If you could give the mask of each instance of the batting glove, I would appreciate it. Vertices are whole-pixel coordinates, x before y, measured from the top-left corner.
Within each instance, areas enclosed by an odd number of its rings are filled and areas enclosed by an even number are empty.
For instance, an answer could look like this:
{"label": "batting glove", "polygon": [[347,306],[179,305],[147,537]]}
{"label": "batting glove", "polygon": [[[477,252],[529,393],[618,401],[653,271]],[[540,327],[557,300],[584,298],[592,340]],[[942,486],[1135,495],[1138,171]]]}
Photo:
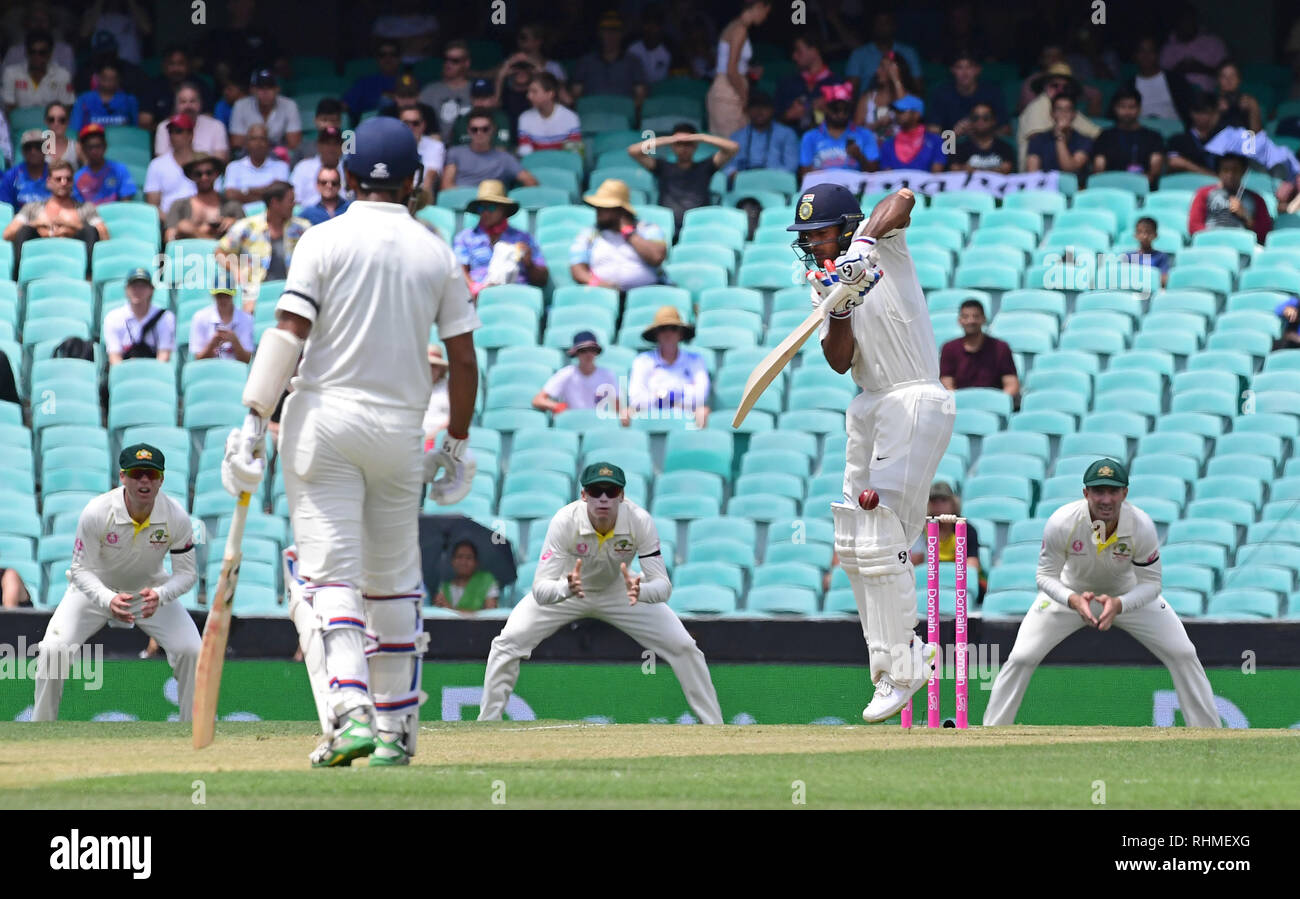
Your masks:
{"label": "batting glove", "polygon": [[[825,270],[811,270],[806,276],[813,289],[813,306],[825,306],[841,282],[835,263],[828,260]],[[840,319],[847,318],[863,300],[865,292],[853,289],[840,292],[839,298],[825,309],[831,318]]]}
{"label": "batting glove", "polygon": [[223,487],[233,496],[238,497],[243,493],[255,493],[259,487],[265,471],[265,444],[266,422],[259,416],[251,412],[247,416],[242,429],[232,430],[228,437],[221,470]]}
{"label": "batting glove", "polygon": [[841,282],[846,284],[860,292],[864,296],[884,276],[879,264],[879,259],[874,240],[865,236],[854,239],[848,251],[835,261],[835,270]]}
{"label": "batting glove", "polygon": [[[438,505],[450,505],[458,502],[469,494],[477,467],[476,461],[467,438],[456,438],[447,433],[439,450],[424,454],[424,480],[430,484],[430,496]],[[439,477],[439,471],[445,472]]]}

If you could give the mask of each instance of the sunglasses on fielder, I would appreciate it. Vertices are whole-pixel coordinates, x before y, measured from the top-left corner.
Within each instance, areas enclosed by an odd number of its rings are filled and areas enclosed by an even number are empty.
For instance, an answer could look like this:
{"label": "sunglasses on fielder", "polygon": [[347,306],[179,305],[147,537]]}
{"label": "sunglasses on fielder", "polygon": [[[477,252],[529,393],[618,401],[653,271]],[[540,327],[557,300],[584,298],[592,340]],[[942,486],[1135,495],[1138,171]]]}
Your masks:
{"label": "sunglasses on fielder", "polygon": [[135,468],[122,471],[127,478],[135,480],[162,480],[163,473],[154,469],[140,468]]}
{"label": "sunglasses on fielder", "polygon": [[589,497],[596,498],[618,498],[622,493],[622,488],[611,484],[594,484],[585,488],[585,491]]}

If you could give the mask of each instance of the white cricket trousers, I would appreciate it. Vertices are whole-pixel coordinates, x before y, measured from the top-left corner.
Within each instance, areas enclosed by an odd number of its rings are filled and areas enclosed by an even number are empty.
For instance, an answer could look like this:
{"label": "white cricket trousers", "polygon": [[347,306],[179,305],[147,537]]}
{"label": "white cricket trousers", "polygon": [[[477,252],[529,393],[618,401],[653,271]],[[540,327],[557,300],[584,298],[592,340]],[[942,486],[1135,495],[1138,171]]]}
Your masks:
{"label": "white cricket trousers", "polygon": [[[1190,727],[1218,728],[1222,726],[1215,704],[1213,690],[1179,617],[1162,597],[1135,611],[1124,611],[1115,617],[1112,625],[1128,632],[1156,656],[1169,670],[1185,720]],[[1035,669],[1047,654],[1069,635],[1087,625],[1077,612],[1052,600],[1041,591],[1021,624],[1010,657],[997,674],[983,721],[984,727],[1012,724]],[[1094,601],[1092,608],[1094,616],[1100,616],[1101,604]]]}
{"label": "white cricket trousers", "polygon": [[[75,588],[69,587],[52,616],[40,645],[35,686],[33,721],[57,721],[67,672],[61,669],[73,652],[112,620],[111,614],[97,605]],[[137,616],[136,623],[145,634],[156,639],[164,650],[177,681],[180,720],[191,721],[195,674],[202,641],[198,629],[187,611],[179,601],[175,600],[161,605],[152,617],[145,619]]]}
{"label": "white cricket trousers", "polygon": [[486,668],[484,688],[478,721],[498,721],[517,681],[521,659],[529,658],[533,649],[562,626],[581,618],[596,618],[617,627],[670,664],[696,717],[704,724],[723,724],[722,715],[704,655],[679,619],[666,603],[639,603],[631,606],[620,582],[619,590],[566,599],[556,604],[540,605],[529,592],[512,610],[502,631],[493,641]]}

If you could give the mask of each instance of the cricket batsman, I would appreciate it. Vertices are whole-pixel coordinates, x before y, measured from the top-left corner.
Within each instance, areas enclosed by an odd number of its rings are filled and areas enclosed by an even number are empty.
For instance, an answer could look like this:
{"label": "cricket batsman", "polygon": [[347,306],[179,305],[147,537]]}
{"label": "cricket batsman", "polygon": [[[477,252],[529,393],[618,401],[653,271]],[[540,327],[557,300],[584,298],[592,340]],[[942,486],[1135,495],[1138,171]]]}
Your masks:
{"label": "cricket batsman", "polygon": [[1149,515],[1127,501],[1129,477],[1125,466],[1112,459],[1100,459],[1089,466],[1083,477],[1083,498],[1066,504],[1051,515],[1045,527],[1037,574],[1038,596],[1022,622],[1009,659],[998,671],[983,722],[984,726],[1011,725],[1033,673],[1044,657],[1067,636],[1085,626],[1107,631],[1113,624],[1131,634],[1169,668],[1187,726],[1213,728],[1222,727],[1210,683],[1178,615],[1161,596],[1161,567],[1157,530]]}
{"label": "cricket batsman", "polygon": [[[144,443],[127,446],[119,453],[120,486],[91,500],[79,517],[68,588],[52,617],[40,645],[32,721],[57,721],[69,656],[105,625],[130,628],[137,624],[163,647],[177,680],[180,720],[191,721],[196,668],[202,640],[193,620],[178,599],[191,589],[197,578],[191,519],[183,506],[161,492],[166,464],[163,452]],[[173,571],[168,575],[163,564],[170,557]]]}
{"label": "cricket batsman", "polygon": [[[568,623],[588,617],[604,620],[669,662],[697,719],[706,724],[724,723],[704,655],[667,602],[672,590],[653,519],[646,510],[623,497],[625,474],[617,465],[598,461],[586,467],[580,475],[581,498],[561,508],[550,522],[530,592],[515,606],[500,634],[493,641],[487,663],[479,721],[499,721],[519,674],[520,664],[540,642]],[[630,572],[628,564],[639,558],[642,573]]]}
{"label": "cricket batsman", "polygon": [[[412,218],[407,205],[421,165],[412,132],[396,119],[376,118],[360,124],[345,164],[349,188],[357,198],[346,213],[308,230],[297,246],[277,308],[277,326],[263,333],[242,398],[250,411],[242,429],[231,432],[223,462],[223,483],[233,495],[256,490],[265,471],[265,425],[302,355],[301,365],[282,413],[279,450],[297,549],[298,576],[289,587],[302,595],[291,603],[316,692],[326,692],[331,728],[311,759],[314,767],[340,766],[367,755],[371,765],[406,765],[415,753],[420,702],[420,660],[428,639],[422,628],[420,556],[417,535],[423,481],[430,481],[432,499],[445,505],[468,494],[476,467],[467,438],[478,384],[472,332],[479,324],[462,272],[449,246]],[[424,454],[422,421],[432,385],[426,346],[434,322],[448,352],[450,424],[440,450]]]}
{"label": "cricket batsman", "polygon": [[[823,353],[833,371],[848,372],[861,390],[846,409],[847,447],[842,499],[832,505],[837,556],[850,580],[868,648],[874,695],[862,714],[867,722],[881,722],[898,713],[928,678],[938,651],[914,633],[917,611],[915,576],[909,550],[922,534],[930,486],[949,441],[956,415],[952,394],[939,381],[938,354],[927,307],[904,236],[916,199],[907,188],[882,199],[866,220],[854,196],[843,186],[819,183],[797,200],[795,222],[787,229],[799,233],[793,246],[807,268],[814,306],[834,300],[819,331]],[[876,494],[863,506],[858,499],[868,488]],[[836,300],[833,295],[840,284],[851,289]]]}

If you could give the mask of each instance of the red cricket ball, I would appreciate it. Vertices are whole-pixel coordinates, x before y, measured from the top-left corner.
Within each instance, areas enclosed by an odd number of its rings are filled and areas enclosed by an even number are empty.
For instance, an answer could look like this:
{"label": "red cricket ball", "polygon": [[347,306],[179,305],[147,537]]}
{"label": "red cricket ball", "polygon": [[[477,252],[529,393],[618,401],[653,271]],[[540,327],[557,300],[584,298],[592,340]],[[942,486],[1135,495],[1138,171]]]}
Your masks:
{"label": "red cricket ball", "polygon": [[858,498],[858,502],[861,508],[865,510],[872,510],[877,507],[880,498],[876,491],[868,488],[861,493]]}

